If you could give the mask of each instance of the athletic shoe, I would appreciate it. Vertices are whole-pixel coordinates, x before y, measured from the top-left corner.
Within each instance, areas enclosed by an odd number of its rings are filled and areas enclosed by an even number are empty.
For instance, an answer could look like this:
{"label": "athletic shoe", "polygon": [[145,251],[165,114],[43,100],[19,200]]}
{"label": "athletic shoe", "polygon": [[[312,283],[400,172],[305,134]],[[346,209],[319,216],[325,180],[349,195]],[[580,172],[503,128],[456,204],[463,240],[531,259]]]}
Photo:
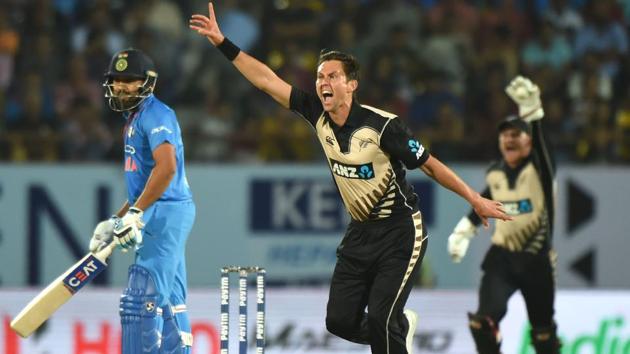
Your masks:
{"label": "athletic shoe", "polygon": [[410,309],[405,309],[404,314],[408,322],[408,329],[406,337],[406,349],[408,354],[413,354],[413,341],[417,324],[418,317],[417,313]]}

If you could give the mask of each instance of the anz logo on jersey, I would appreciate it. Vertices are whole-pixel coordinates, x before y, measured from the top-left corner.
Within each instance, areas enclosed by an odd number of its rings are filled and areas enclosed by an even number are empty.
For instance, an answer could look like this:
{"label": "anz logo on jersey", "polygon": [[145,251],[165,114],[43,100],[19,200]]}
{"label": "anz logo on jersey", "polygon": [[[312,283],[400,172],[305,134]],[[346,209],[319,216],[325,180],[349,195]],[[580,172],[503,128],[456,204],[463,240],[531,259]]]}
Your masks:
{"label": "anz logo on jersey", "polygon": [[366,164],[358,165],[345,164],[330,158],[330,164],[332,172],[336,175],[347,178],[354,179],[362,179],[366,180],[374,178],[374,171],[373,166],[371,162]]}
{"label": "anz logo on jersey", "polygon": [[506,213],[507,214],[512,216],[529,213],[533,211],[533,206],[530,198],[516,201],[501,201],[501,202]]}

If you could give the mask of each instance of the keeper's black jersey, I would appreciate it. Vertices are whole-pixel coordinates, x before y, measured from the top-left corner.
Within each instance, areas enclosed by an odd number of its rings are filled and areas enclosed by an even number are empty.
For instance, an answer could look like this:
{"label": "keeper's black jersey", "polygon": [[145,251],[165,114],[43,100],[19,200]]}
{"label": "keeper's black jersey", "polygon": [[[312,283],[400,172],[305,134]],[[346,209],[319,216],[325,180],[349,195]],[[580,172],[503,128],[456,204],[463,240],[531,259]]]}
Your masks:
{"label": "keeper's black jersey", "polygon": [[386,218],[391,216],[412,214],[418,210],[417,204],[418,198],[410,184],[406,181],[404,168],[413,169],[420,167],[429,157],[429,153],[413,135],[406,125],[395,115],[370,106],[353,103],[346,123],[341,127],[336,125],[325,111],[318,97],[293,87],[290,98],[290,108],[309,122],[314,128],[325,153],[332,175],[346,208],[354,220],[361,221]]}
{"label": "keeper's black jersey", "polygon": [[[540,120],[532,123],[532,151],[529,157],[515,168],[511,168],[502,160],[491,165],[486,174],[486,187],[481,196],[502,202],[507,214],[513,217],[513,221],[505,221],[497,220],[492,238],[492,243],[512,251],[522,251],[536,254],[548,251],[551,247],[552,230],[555,211],[554,204],[554,188],[555,168],[544,139]],[[480,225],[480,218],[473,211],[467,216],[476,225]]]}

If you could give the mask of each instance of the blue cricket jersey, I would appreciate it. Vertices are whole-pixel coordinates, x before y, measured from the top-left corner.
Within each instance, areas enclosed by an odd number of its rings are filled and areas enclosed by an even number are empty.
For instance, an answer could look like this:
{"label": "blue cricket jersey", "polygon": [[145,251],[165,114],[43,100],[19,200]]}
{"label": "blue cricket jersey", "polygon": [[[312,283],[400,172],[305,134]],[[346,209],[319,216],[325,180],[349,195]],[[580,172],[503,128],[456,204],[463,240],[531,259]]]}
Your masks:
{"label": "blue cricket jersey", "polygon": [[192,199],[192,195],[186,176],[184,164],[184,149],[181,131],[174,111],[154,96],[150,95],[141,105],[138,111],[126,114],[127,122],[124,131],[125,156],[124,161],[125,176],[128,192],[128,203],[133,206],[144,189],[147,181],[155,164],[152,154],[153,150],[163,143],[169,143],[175,147],[177,168],[176,173],[166,190],[159,199],[159,201],[184,201]]}

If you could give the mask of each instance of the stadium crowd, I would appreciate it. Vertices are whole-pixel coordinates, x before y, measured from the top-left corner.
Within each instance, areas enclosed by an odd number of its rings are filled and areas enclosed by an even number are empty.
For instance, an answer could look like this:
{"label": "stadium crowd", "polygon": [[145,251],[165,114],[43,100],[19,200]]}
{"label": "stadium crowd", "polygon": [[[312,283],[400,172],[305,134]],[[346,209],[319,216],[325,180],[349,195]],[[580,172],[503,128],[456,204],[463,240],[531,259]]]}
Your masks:
{"label": "stadium crowd", "polygon": [[[630,57],[629,53],[630,1],[614,0],[223,0],[215,4],[223,32],[242,48],[263,60],[287,80],[305,89],[314,89],[315,65],[321,48],[337,49],[353,53],[362,64],[358,96],[361,103],[385,108],[401,116],[438,158],[448,161],[484,161],[497,156],[496,124],[514,110],[502,88],[517,74],[527,75],[543,89],[547,130],[559,163],[630,163]],[[231,64],[188,28],[187,17],[206,8],[206,1],[144,0],[3,0],[0,4],[0,161],[119,161],[123,121],[108,111],[102,90],[103,74],[113,53],[129,46],[140,48],[156,60],[159,75],[157,95],[177,110],[184,134],[189,162],[313,162],[323,158],[307,124],[268,99],[230,68]]]}

